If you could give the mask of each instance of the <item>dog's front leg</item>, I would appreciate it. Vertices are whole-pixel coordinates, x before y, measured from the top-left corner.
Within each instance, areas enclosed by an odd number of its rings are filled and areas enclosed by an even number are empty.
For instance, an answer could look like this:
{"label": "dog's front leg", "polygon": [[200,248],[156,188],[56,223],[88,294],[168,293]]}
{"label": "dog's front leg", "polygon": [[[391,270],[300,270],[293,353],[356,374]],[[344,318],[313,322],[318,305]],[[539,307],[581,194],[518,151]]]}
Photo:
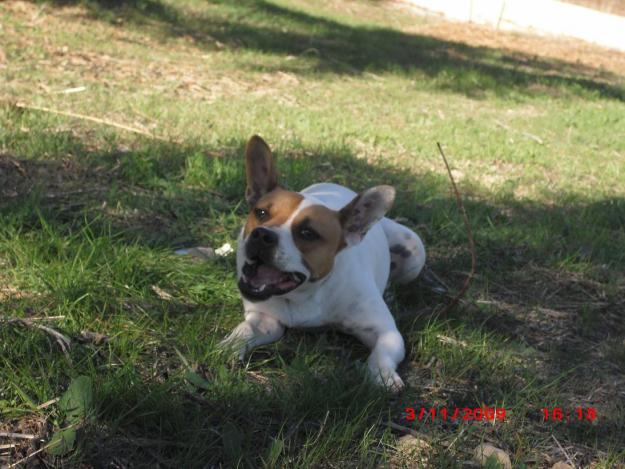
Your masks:
{"label": "dog's front leg", "polygon": [[246,319],[237,326],[220,344],[221,348],[233,350],[238,354],[240,360],[244,359],[247,352],[255,347],[273,342],[281,338],[284,334],[285,328],[279,321],[265,314],[256,312],[251,312],[246,315]]}
{"label": "dog's front leg", "polygon": [[369,300],[363,305],[354,309],[350,315],[350,320],[343,323],[343,330],[354,335],[366,345],[371,351],[368,361],[369,372],[376,383],[389,389],[394,392],[400,392],[404,387],[404,383],[396,371],[398,364],[404,359],[405,353],[403,338],[397,329],[393,318],[382,298]]}
{"label": "dog's front leg", "polygon": [[376,340],[371,353],[368,359],[368,367],[376,382],[386,387],[395,392],[401,391],[404,387],[404,383],[396,371],[397,366],[404,358],[405,352],[403,339],[399,332],[395,329],[378,331]]}

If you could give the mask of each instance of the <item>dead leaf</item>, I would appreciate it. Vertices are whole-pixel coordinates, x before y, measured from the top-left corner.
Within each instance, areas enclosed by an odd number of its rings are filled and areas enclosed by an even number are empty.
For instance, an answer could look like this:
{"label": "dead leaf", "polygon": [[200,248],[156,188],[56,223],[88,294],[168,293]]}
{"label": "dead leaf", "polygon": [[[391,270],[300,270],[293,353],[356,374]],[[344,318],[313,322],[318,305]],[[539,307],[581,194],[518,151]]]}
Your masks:
{"label": "dead leaf", "polygon": [[155,285],[152,285],[151,288],[161,300],[170,301],[174,298],[173,297],[172,295],[163,290],[159,287]]}
{"label": "dead leaf", "polygon": [[490,461],[494,460],[500,464],[505,469],[512,469],[511,461],[506,452],[489,444],[480,444],[474,451],[474,460],[483,467]]}
{"label": "dead leaf", "polygon": [[174,254],[181,255],[188,255],[197,258],[201,259],[206,260],[214,259],[216,257],[215,250],[210,247],[204,247],[198,246],[200,247],[195,247],[183,249],[176,250]]}
{"label": "dead leaf", "polygon": [[109,341],[109,337],[104,334],[96,332],[89,331],[84,329],[81,333],[79,340],[82,342],[91,343],[95,345],[101,345],[106,343]]}
{"label": "dead leaf", "polygon": [[573,466],[570,465],[564,462],[556,462],[552,467],[551,469],[574,469]]}

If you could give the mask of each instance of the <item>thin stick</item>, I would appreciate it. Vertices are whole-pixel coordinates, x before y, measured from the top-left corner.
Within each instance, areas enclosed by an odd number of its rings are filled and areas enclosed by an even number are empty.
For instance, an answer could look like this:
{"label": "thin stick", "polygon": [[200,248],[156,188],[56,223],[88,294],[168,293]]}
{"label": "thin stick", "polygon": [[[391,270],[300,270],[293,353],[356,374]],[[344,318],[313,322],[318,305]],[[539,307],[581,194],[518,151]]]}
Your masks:
{"label": "thin stick", "polygon": [[31,440],[35,439],[37,436],[33,434],[16,433],[8,432],[0,432],[0,438],[20,439],[24,439]]}
{"label": "thin stick", "polygon": [[452,308],[456,306],[469,288],[475,276],[477,263],[477,258],[475,244],[472,229],[461,197],[454,179],[449,165],[442,148],[441,144],[437,141],[437,146],[444,163],[453,188],[457,204],[462,216],[466,228],[471,256],[471,270],[460,290],[442,312],[441,315],[447,314]]}
{"label": "thin stick", "polygon": [[40,324],[35,324],[35,328],[36,327],[46,332],[54,337],[61,348],[66,357],[71,361],[69,353],[69,348],[71,347],[71,343],[70,339],[54,329]]}
{"label": "thin stick", "polygon": [[25,322],[46,321],[53,321],[65,319],[66,316],[61,315],[59,316],[43,316],[39,317],[19,318],[0,316],[0,323],[5,322],[9,323],[20,322],[27,321]]}
{"label": "thin stick", "polygon": [[81,114],[65,111],[57,110],[45,107],[36,106],[18,102],[13,105],[18,108],[50,113],[63,116],[85,120],[113,127],[130,132],[146,136],[159,141],[170,142],[170,140],[156,135],[144,130],[109,120]]}
{"label": "thin stick", "polygon": [[25,463],[31,459],[38,454],[42,452],[47,449],[49,445],[47,445],[37,450],[23,458],[10,465],[6,466],[6,469],[10,469],[18,467]]}
{"label": "thin stick", "polygon": [[408,434],[417,438],[425,440],[430,440],[429,436],[425,435],[414,430],[410,428],[396,423],[391,421],[386,421],[388,422],[383,422],[383,425],[387,425],[393,429],[401,432],[405,434]]}
{"label": "thin stick", "polygon": [[575,468],[576,466],[569,455],[564,449],[560,443],[554,435],[552,434],[551,436],[558,446],[572,467]]}
{"label": "thin stick", "polygon": [[67,337],[54,329],[50,327],[32,322],[29,318],[3,318],[3,322],[7,324],[17,323],[23,325],[27,327],[32,327],[40,329],[44,331],[55,338],[60,347],[68,361],[72,362],[71,361],[71,357],[69,353],[69,349],[71,348],[71,340]]}
{"label": "thin stick", "polygon": [[60,401],[60,397],[59,397],[52,399],[41,404],[36,407],[39,409],[44,409]]}

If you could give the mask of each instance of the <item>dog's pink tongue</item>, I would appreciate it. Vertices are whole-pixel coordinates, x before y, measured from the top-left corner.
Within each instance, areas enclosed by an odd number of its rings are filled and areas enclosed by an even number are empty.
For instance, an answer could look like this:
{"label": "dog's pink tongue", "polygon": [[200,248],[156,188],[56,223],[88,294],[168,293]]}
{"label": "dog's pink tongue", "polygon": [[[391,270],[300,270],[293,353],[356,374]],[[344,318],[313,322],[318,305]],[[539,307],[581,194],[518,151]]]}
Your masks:
{"label": "dog's pink tongue", "polygon": [[283,277],[283,273],[279,270],[273,267],[265,265],[260,265],[257,269],[256,275],[251,279],[251,283],[256,287],[260,287],[262,285],[270,285],[278,283]]}

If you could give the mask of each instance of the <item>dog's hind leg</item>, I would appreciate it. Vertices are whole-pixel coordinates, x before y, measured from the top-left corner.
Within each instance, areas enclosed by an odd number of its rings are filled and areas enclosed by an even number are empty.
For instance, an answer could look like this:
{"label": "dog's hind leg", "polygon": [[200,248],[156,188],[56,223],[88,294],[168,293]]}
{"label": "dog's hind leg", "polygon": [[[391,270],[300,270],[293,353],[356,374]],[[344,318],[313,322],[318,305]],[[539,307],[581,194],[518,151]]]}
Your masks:
{"label": "dog's hind leg", "polygon": [[383,218],[380,223],[387,237],[391,260],[390,271],[390,281],[399,284],[405,284],[415,279],[420,273],[425,265],[426,255],[424,246],[419,236],[407,227],[387,218]]}

